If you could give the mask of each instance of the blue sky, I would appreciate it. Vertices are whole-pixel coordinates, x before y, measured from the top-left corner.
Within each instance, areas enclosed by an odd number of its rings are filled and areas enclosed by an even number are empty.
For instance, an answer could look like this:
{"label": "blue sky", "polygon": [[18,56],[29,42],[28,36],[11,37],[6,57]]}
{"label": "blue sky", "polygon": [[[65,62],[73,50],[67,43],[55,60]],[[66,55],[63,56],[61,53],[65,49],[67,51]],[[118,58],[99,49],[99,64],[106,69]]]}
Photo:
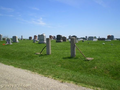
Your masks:
{"label": "blue sky", "polygon": [[48,38],[50,34],[55,36],[59,34],[60,34],[67,37],[70,35],[75,35],[79,37],[90,36],[103,37],[107,38],[107,35],[114,35],[116,39],[117,38],[120,37],[120,0],[0,0],[0,32],[3,36],[7,36],[10,38],[15,35],[19,37],[20,38],[23,34],[23,38],[27,38],[30,36],[32,36],[44,33],[45,33]]}

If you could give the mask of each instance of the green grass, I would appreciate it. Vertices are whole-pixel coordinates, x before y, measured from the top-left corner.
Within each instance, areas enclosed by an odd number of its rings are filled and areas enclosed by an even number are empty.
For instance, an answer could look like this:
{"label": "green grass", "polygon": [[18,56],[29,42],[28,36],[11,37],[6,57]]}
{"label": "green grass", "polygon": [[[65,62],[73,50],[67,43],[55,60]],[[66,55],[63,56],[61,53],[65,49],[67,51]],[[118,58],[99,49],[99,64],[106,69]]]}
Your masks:
{"label": "green grass", "polygon": [[[71,58],[70,55],[70,43],[68,42],[56,43],[55,40],[51,41],[51,48],[52,54],[50,55],[46,55],[46,48],[43,52],[42,55],[37,55],[34,53],[39,52],[40,52],[45,45],[45,44],[32,43],[34,42],[30,40],[20,40],[20,42],[18,43],[14,43],[11,45],[1,45],[6,42],[4,41],[0,41],[0,62],[8,65],[12,65],[19,68],[26,69],[31,71],[36,72],[45,76],[51,77],[58,80],[72,82],[79,85],[87,86],[87,87],[91,86],[103,89],[112,90],[120,90],[120,41],[110,41],[112,42],[98,41],[96,42],[90,41],[80,42],[76,44],[83,53],[88,57],[94,58],[94,60],[90,61],[85,61],[85,58],[81,55],[77,49],[76,50],[76,56],[75,58]],[[104,42],[105,44],[106,45],[101,44]],[[110,44],[112,43],[113,45]]]}

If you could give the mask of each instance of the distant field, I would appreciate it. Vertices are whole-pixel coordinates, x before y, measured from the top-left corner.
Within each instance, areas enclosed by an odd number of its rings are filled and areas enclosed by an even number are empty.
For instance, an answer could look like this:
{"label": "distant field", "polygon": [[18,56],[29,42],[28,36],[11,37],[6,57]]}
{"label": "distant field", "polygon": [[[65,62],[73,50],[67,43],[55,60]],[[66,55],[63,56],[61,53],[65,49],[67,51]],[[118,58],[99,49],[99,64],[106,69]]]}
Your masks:
{"label": "distant field", "polygon": [[[90,61],[85,61],[85,58],[81,55],[77,49],[76,50],[76,56],[75,58],[71,58],[70,55],[70,45],[69,41],[60,43],[56,43],[55,40],[52,40],[51,43],[51,55],[46,55],[46,48],[43,52],[42,55],[37,55],[34,53],[39,52],[40,52],[45,45],[46,44],[41,44],[35,43],[34,44],[32,40],[20,40],[19,43],[14,43],[11,45],[4,45],[2,44],[6,42],[4,41],[0,41],[0,62],[9,65],[13,65],[13,66],[29,70],[36,72],[45,76],[51,77],[55,79],[61,80],[62,82],[66,81],[75,83],[76,84],[89,87],[91,86],[100,88],[104,89],[113,90],[120,90],[120,41],[110,41],[112,42],[106,41],[95,41],[97,42],[92,41],[84,41],[86,42],[78,41],[80,42],[76,44],[83,53],[88,57],[94,58],[94,60]],[[105,43],[104,45],[101,43]]]}

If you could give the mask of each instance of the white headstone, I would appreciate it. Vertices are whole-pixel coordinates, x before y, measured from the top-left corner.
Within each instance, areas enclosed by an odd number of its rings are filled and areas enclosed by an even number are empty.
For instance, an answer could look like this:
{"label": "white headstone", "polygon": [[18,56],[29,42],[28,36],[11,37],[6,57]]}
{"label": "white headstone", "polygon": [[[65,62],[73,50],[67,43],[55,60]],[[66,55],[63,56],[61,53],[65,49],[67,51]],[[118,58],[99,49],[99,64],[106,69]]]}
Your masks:
{"label": "white headstone", "polygon": [[19,42],[18,39],[18,37],[17,36],[13,36],[13,42]]}
{"label": "white headstone", "polygon": [[6,44],[12,44],[11,41],[11,40],[12,39],[8,38],[7,37]]}
{"label": "white headstone", "polygon": [[38,35],[39,41],[39,43],[46,43],[46,38],[45,34],[40,34],[42,35]]}

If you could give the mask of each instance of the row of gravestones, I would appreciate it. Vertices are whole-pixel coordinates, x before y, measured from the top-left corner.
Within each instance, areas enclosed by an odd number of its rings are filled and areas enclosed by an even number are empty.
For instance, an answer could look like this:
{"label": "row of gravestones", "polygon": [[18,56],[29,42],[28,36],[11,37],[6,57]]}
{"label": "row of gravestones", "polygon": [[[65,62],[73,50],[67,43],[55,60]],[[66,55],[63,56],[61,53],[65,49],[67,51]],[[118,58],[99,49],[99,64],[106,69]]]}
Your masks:
{"label": "row of gravestones", "polygon": [[[13,42],[19,42],[17,36],[13,36],[12,39]],[[4,40],[6,40],[6,44],[12,44],[11,41],[11,39],[9,38],[6,39],[5,37]],[[2,35],[0,33],[0,41],[2,41]]]}
{"label": "row of gravestones", "polygon": [[[39,41],[39,43],[46,43],[46,38],[45,34],[40,34],[42,35],[38,35],[38,39],[37,40],[37,35],[34,35],[33,43],[36,43],[34,42]],[[66,37],[61,35],[57,35],[56,42],[66,42],[67,40],[67,38]],[[78,36],[73,36],[72,37],[75,37],[76,44],[78,42],[77,37]],[[49,38],[52,39],[52,36],[50,34]],[[29,40],[32,40],[32,37],[29,37]],[[71,38],[71,37],[69,38],[70,40]]]}
{"label": "row of gravestones", "polygon": [[[39,41],[39,43],[46,43],[46,38],[45,34],[41,34],[41,36],[39,33],[38,38],[38,40],[36,35],[34,35],[33,43],[36,43],[34,42]],[[62,41],[66,42],[67,40],[67,38],[66,37],[61,35],[57,35],[56,42],[64,42]],[[13,38],[13,42],[19,42],[17,36],[13,36],[12,40]],[[8,44],[12,44],[11,41],[11,39],[7,38],[6,43]],[[76,40],[76,44],[78,42],[77,37],[78,36],[71,36],[70,38],[69,36],[69,40],[71,37],[75,37]],[[2,39],[2,35],[0,33],[0,42]],[[49,38],[52,39],[53,38],[50,34]],[[29,40],[32,40],[32,37],[29,37]],[[21,40],[23,40],[23,36],[21,36]],[[54,36],[54,38],[55,38],[55,37]]]}

